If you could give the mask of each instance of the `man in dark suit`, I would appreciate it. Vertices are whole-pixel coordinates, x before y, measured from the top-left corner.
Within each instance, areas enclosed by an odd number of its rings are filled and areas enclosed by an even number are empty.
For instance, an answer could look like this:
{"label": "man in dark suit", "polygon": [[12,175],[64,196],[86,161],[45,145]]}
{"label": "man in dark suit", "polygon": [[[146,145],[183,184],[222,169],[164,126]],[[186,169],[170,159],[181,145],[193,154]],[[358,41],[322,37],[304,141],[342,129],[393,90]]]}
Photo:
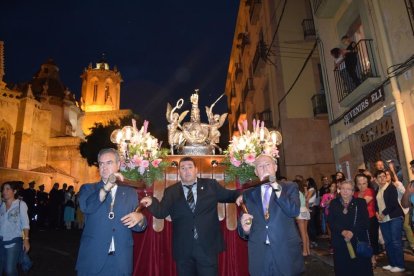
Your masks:
{"label": "man in dark suit", "polygon": [[[249,213],[241,216],[238,226],[239,235],[248,241],[249,272],[251,276],[290,275],[288,276],[299,275],[304,271],[304,262],[301,247],[301,241],[295,223],[295,217],[299,215],[300,206],[299,193],[297,185],[291,182],[287,182],[279,183],[270,181],[267,183],[253,188],[244,192],[243,199]],[[263,181],[268,175],[270,179],[275,179],[275,175],[277,168],[276,161],[270,156],[264,154],[257,157],[255,163],[255,174]]]}
{"label": "man in dark suit", "polygon": [[34,189],[35,185],[35,181],[28,182],[29,188],[25,189],[23,193],[23,199],[26,203],[28,208],[28,214],[31,227],[33,227],[34,218],[36,213],[35,206],[36,208],[36,190]]}
{"label": "man in dark suit", "polygon": [[76,268],[79,276],[86,275],[131,275],[133,267],[133,242],[132,231],[143,231],[146,226],[146,221],[143,215],[134,211],[138,204],[138,196],[136,191],[132,188],[124,186],[120,186],[115,183],[109,181],[109,177],[113,174],[123,180],[122,175],[118,173],[120,166],[120,161],[118,152],[114,149],[108,148],[100,151],[98,155],[99,172],[101,177],[101,181],[97,183],[87,184],[83,185],[80,190],[79,203],[80,207],[85,216],[85,226],[82,235]]}
{"label": "man in dark suit", "polygon": [[177,274],[181,276],[196,275],[218,275],[218,253],[224,250],[224,243],[217,212],[217,203],[235,202],[239,195],[238,191],[224,189],[215,179],[209,179],[197,178],[197,169],[194,160],[190,157],[183,157],[179,163],[179,173],[181,181],[165,189],[161,203],[157,198],[151,197],[145,197],[140,202],[147,207],[156,218],[164,218],[170,215],[172,220],[173,232],[173,256],[176,262]]}

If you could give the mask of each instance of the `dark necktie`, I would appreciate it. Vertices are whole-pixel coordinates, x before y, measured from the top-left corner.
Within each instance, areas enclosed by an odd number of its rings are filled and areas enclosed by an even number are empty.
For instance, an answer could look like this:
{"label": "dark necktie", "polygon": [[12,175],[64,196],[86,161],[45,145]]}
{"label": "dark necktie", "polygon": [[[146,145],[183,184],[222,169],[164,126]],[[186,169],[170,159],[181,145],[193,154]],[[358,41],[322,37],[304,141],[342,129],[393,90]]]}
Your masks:
{"label": "dark necktie", "polygon": [[[188,190],[187,195],[187,201],[192,212],[194,213],[195,207],[195,203],[194,196],[192,190],[193,186],[197,183],[195,183],[191,185],[185,185],[184,188],[185,186]],[[194,239],[198,239],[198,235],[197,230],[194,226],[193,233],[193,235]]]}
{"label": "dark necktie", "polygon": [[187,196],[187,201],[192,212],[194,212],[195,208],[195,203],[194,196],[192,190],[193,186],[197,183],[195,183],[191,185],[186,185],[184,186],[188,189]]}

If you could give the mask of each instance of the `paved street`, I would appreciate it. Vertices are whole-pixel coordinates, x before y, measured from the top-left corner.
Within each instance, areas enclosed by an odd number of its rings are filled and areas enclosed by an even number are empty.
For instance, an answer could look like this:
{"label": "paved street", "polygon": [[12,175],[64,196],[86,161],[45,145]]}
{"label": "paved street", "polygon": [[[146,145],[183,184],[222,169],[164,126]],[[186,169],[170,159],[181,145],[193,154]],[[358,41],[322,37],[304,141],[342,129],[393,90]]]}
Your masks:
{"label": "paved street", "polygon": [[[29,275],[50,276],[58,275],[61,276],[69,276],[76,275],[74,270],[81,232],[77,230],[66,231],[64,230],[48,230],[44,231],[34,231],[31,236],[32,248],[30,255],[34,263],[34,265]],[[318,249],[312,250],[312,256],[306,258],[306,275],[334,275],[333,270],[332,257],[329,253],[328,248],[328,244],[326,239],[320,239]],[[375,270],[375,275],[414,275],[414,256],[405,253],[407,272],[399,274],[395,274],[383,271],[380,267]],[[379,261],[381,266],[386,264],[383,256]]]}

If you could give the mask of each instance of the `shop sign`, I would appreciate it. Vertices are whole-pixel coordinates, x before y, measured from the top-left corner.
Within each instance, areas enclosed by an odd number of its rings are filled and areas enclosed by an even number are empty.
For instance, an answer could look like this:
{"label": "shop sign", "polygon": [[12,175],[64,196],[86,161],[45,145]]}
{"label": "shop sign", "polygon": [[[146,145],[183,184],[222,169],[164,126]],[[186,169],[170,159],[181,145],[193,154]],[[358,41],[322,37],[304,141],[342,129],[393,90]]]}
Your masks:
{"label": "shop sign", "polygon": [[344,124],[347,125],[355,119],[377,103],[378,102],[385,99],[384,94],[383,88],[382,86],[377,89],[373,91],[350,109],[344,116],[343,118],[344,120]]}
{"label": "shop sign", "polygon": [[384,136],[389,133],[393,132],[394,130],[393,122],[391,117],[386,117],[386,119],[379,121],[375,124],[374,124],[369,127],[368,127],[361,132],[359,136],[360,138],[361,144],[364,145],[374,141]]}

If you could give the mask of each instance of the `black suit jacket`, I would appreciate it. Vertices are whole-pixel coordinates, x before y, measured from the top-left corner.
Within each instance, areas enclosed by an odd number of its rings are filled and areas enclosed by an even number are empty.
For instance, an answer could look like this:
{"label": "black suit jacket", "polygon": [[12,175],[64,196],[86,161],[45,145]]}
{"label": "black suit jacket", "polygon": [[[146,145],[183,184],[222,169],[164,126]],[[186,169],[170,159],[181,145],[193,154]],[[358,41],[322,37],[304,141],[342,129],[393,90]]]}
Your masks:
{"label": "black suit jacket", "polygon": [[383,196],[386,208],[382,211],[383,216],[389,215],[391,219],[399,217],[404,215],[403,211],[398,200],[398,192],[396,187],[395,187],[391,182],[386,189],[384,191]]}
{"label": "black suit jacket", "polygon": [[229,190],[222,187],[215,179],[208,179],[198,178],[197,183],[197,199],[194,214],[191,210],[186,200],[181,182],[178,182],[171,186],[165,189],[161,203],[155,198],[153,198],[152,206],[147,207],[156,218],[164,218],[170,215],[172,220],[173,230],[173,256],[176,261],[183,260],[190,257],[194,241],[193,236],[193,229],[196,228],[198,235],[198,241],[208,255],[213,257],[224,250],[224,244],[217,212],[217,202],[226,203],[235,202],[239,194],[237,190]]}

